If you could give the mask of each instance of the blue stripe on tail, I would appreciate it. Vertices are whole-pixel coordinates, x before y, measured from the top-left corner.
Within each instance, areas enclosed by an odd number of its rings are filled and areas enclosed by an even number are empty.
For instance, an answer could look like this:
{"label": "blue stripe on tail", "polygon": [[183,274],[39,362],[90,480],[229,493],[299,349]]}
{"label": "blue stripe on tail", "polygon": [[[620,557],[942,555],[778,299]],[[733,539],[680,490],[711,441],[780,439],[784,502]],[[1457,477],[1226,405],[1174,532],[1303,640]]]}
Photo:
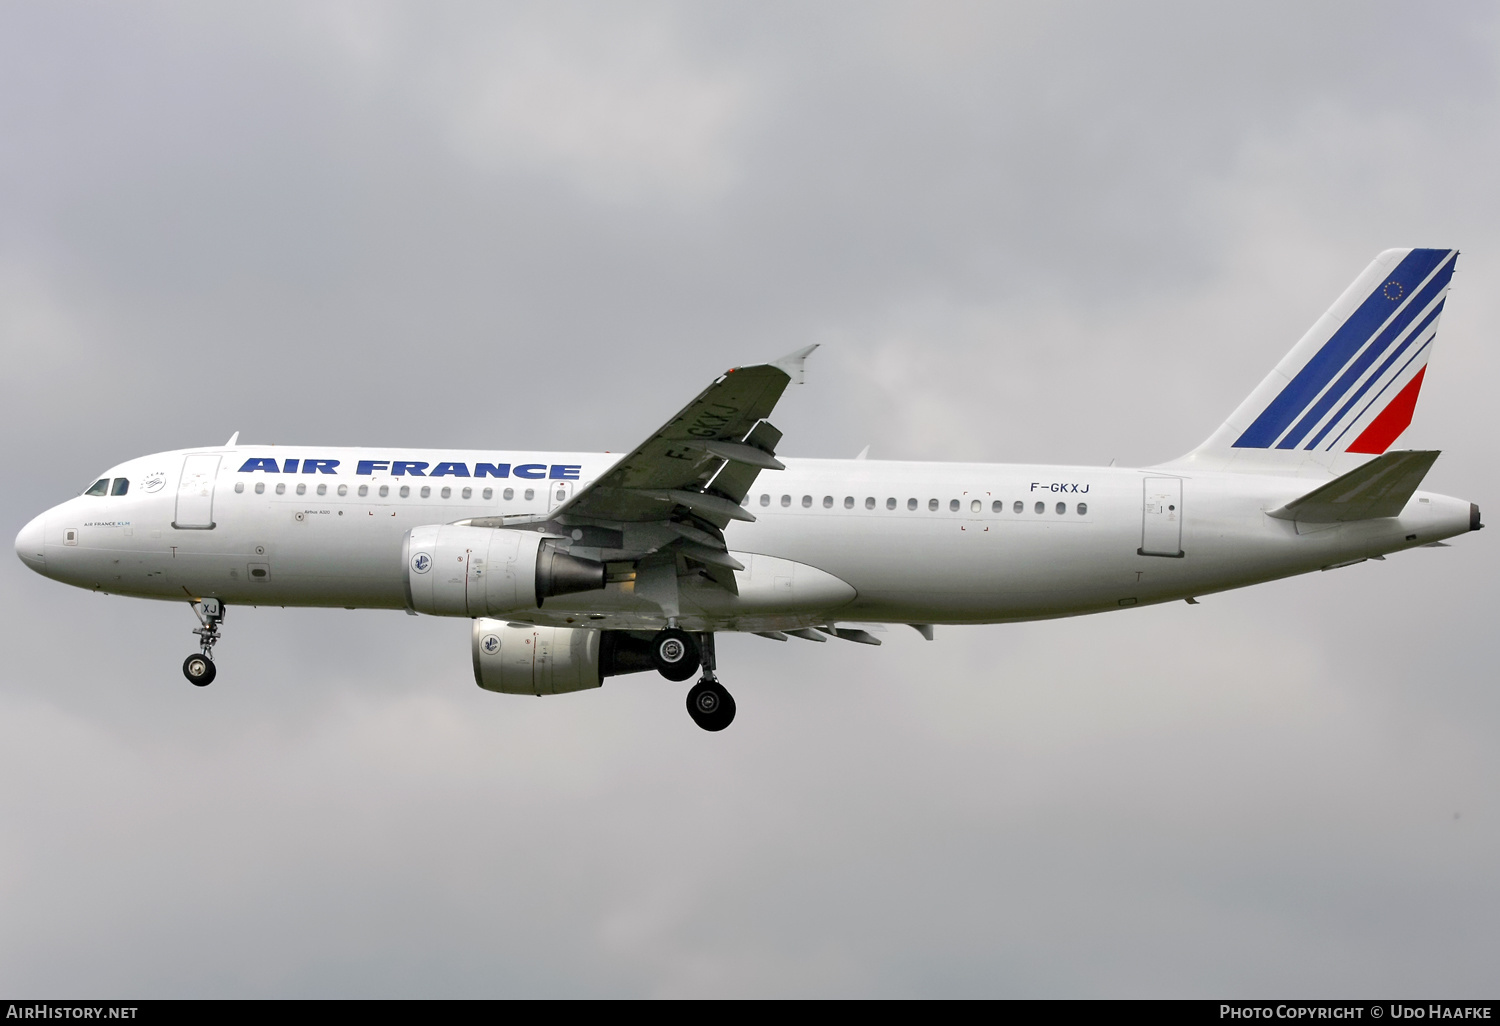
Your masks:
{"label": "blue stripe on tail", "polygon": [[[1425,280],[1453,251],[1446,249],[1413,249],[1372,292],[1233,444],[1237,448],[1270,448],[1295,420],[1310,406],[1334,377],[1371,338],[1388,318],[1401,297],[1387,295],[1387,285],[1393,281],[1409,288]],[[1408,308],[1414,317],[1419,308],[1413,302]],[[1317,418],[1313,418],[1302,432],[1303,436]],[[1329,405],[1340,397],[1336,394]]]}
{"label": "blue stripe on tail", "polygon": [[[1296,448],[1329,409],[1353,388],[1365,370],[1389,348],[1411,323],[1449,285],[1455,263],[1448,261],[1421,291],[1353,361],[1332,387],[1328,389],[1278,445],[1279,449]],[[1307,447],[1312,449],[1317,443],[1316,437]]]}
{"label": "blue stripe on tail", "polygon": [[1417,327],[1409,333],[1403,342],[1396,347],[1376,371],[1368,377],[1364,383],[1350,395],[1344,404],[1308,444],[1305,448],[1314,449],[1330,431],[1341,422],[1347,413],[1374,384],[1382,379],[1389,369],[1411,345],[1421,339],[1424,332],[1441,313],[1446,301],[1445,299],[1438,302]]}

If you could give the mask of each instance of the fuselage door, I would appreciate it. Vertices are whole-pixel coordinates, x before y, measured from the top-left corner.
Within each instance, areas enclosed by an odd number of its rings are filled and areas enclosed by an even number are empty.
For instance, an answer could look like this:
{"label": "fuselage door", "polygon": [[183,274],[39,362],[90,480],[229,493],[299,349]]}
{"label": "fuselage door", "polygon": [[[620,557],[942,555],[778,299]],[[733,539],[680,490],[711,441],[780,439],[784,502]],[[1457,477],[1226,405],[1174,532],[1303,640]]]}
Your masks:
{"label": "fuselage door", "polygon": [[554,510],[569,500],[574,495],[575,482],[562,480],[547,481],[548,495],[548,512]]}
{"label": "fuselage door", "polygon": [[214,490],[221,454],[193,454],[185,458],[177,495],[176,511],[172,527],[179,529],[205,530],[214,528],[213,513]]}
{"label": "fuselage door", "polygon": [[1144,497],[1142,541],[1138,553],[1142,555],[1182,557],[1184,553],[1181,546],[1182,530],[1182,480],[1177,478],[1148,477],[1144,479]]}

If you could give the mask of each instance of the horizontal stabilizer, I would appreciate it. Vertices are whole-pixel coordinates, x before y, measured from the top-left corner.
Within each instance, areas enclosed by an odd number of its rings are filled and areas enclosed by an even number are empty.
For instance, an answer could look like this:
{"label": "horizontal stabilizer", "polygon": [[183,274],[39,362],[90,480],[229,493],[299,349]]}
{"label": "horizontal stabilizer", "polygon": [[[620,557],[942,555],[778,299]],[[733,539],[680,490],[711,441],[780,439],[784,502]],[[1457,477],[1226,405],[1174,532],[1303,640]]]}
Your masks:
{"label": "horizontal stabilizer", "polygon": [[1274,518],[1312,523],[1333,523],[1399,516],[1440,454],[1436,451],[1397,451],[1386,453],[1268,514]]}

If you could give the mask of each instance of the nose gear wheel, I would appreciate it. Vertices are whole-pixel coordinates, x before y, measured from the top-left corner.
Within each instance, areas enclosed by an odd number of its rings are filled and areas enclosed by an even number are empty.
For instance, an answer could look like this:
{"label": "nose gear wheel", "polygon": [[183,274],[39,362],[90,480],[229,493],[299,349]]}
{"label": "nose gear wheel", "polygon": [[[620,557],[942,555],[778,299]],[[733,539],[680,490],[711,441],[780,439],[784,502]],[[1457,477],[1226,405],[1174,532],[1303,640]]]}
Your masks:
{"label": "nose gear wheel", "polygon": [[191,607],[201,626],[192,632],[200,637],[201,653],[190,655],[183,663],[183,674],[189,682],[199,687],[206,687],[216,678],[216,668],[212,658],[213,648],[220,639],[219,628],[225,617],[225,606],[218,599],[202,599],[193,602]]}
{"label": "nose gear wheel", "polygon": [[211,684],[216,675],[216,668],[212,660],[203,654],[193,654],[186,658],[183,664],[183,672],[188,681],[198,687],[204,687]]}

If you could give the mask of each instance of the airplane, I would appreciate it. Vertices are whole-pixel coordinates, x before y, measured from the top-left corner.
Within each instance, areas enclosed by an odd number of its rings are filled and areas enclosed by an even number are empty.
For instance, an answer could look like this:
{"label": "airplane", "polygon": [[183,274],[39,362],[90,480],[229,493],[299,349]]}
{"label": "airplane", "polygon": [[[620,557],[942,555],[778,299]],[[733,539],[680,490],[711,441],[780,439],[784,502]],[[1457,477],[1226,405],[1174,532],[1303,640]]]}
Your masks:
{"label": "airplane", "polygon": [[730,369],[628,454],[238,445],[197,447],[130,459],[95,477],[85,491],[32,519],[15,538],[18,557],[39,575],[96,592],[191,603],[200,648],[182,664],[188,681],[205,687],[217,676],[213,655],[229,605],[373,608],[469,619],[475,682],[491,692],[547,696],[598,688],[607,677],[652,670],[678,683],[700,675],[685,699],[691,719],[707,731],[723,730],[735,718],[736,702],[718,678],[714,639],[719,632],[878,644],[883,625],[910,625],[932,641],[934,625],[1003,623],[1095,613],[1176,601],[1430,546],[1484,526],[1474,503],[1418,490],[1439,452],[1390,449],[1410,424],[1458,255],[1456,250],[1412,248],[1381,252],[1214,434],[1180,459],[1141,468],[781,458],[782,433],[768,420],[787,386],[802,379],[810,346],[772,363]]}

